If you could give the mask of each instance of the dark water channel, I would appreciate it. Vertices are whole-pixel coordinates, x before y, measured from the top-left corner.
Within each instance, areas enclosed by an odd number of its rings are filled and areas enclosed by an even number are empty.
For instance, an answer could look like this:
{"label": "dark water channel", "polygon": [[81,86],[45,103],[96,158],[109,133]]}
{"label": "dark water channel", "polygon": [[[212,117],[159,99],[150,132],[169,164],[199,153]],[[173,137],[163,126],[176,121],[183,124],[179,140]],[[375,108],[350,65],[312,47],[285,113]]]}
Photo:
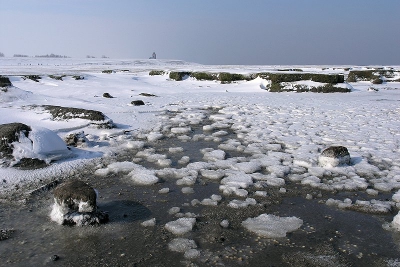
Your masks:
{"label": "dark water channel", "polygon": [[[279,193],[279,188],[265,187],[269,197],[255,197],[260,204],[241,209],[234,209],[227,207],[229,201],[238,197],[224,197],[218,206],[189,205],[192,199],[201,200],[215,194],[221,194],[218,190],[219,183],[199,178],[193,188],[194,194],[183,194],[175,179],[163,179],[160,183],[150,186],[135,186],[126,175],[94,176],[94,167],[75,175],[99,190],[98,204],[100,209],[109,213],[110,222],[96,227],[77,227],[61,226],[49,220],[49,215],[53,201],[52,190],[32,195],[25,204],[0,203],[0,229],[10,230],[8,239],[0,241],[0,266],[7,266],[265,266],[386,266],[400,257],[399,246],[400,238],[398,234],[383,229],[381,225],[392,220],[394,214],[384,215],[374,215],[342,210],[322,204],[333,193],[323,192],[321,196],[308,201],[305,197],[306,193],[315,195],[315,189],[289,183],[284,187],[288,190],[285,194]],[[180,207],[183,213],[190,212],[198,215],[194,229],[183,237],[195,240],[201,253],[200,257],[189,261],[184,258],[182,253],[172,252],[168,249],[168,244],[175,236],[164,229],[165,223],[178,219],[167,211],[172,207]],[[282,216],[297,216],[305,222],[302,227],[285,238],[275,239],[260,238],[244,229],[240,223],[250,217],[255,217],[263,213],[267,213]],[[183,155],[191,157],[191,162],[202,161],[203,156],[199,150],[206,147],[217,149],[218,143],[204,140],[183,142],[176,138],[169,138],[157,142],[151,147],[161,154],[166,153],[169,147],[183,147],[185,152],[167,155],[173,161],[172,167],[179,167],[178,161]],[[123,151],[114,161],[131,161],[137,151]],[[142,227],[141,222],[156,217],[156,227]],[[222,228],[219,223],[226,218],[230,223],[229,228]],[[140,164],[150,168],[161,168],[144,160]],[[166,187],[171,189],[167,195],[158,193],[160,189]],[[247,156],[243,154],[231,153],[228,157]],[[202,133],[201,127],[194,129],[193,134]],[[230,133],[222,139],[235,138],[234,134]],[[251,196],[257,189],[248,189]],[[347,196],[355,196],[356,192],[349,192]]]}

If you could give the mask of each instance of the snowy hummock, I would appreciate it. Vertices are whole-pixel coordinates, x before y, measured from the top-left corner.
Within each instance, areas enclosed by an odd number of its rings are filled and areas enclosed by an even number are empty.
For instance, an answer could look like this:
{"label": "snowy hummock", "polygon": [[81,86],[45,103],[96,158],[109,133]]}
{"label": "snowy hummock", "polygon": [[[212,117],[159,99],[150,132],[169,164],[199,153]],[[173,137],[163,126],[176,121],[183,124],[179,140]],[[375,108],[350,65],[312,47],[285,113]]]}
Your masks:
{"label": "snowy hummock", "polygon": [[71,152],[67,148],[65,143],[57,134],[50,130],[43,127],[33,126],[27,138],[24,133],[19,135],[19,142],[13,142],[13,156],[17,162],[23,158],[37,158],[45,161],[48,163],[53,160],[55,160],[67,157],[71,155]]}

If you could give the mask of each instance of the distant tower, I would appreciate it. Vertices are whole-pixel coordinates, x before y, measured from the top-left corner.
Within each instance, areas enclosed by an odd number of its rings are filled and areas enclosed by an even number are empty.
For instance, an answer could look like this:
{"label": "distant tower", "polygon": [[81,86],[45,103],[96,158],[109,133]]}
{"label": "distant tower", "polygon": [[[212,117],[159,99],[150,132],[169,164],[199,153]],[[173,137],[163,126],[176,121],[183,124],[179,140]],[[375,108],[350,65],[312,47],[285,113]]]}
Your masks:
{"label": "distant tower", "polygon": [[150,58],[151,59],[156,59],[156,53],[154,51],[152,55]]}

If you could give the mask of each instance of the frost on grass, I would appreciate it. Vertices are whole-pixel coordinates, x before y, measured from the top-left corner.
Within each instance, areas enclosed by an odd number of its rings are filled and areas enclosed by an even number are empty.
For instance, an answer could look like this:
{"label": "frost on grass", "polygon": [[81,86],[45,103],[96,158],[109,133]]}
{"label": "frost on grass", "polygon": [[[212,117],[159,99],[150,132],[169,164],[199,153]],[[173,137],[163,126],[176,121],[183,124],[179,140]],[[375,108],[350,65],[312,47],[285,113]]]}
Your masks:
{"label": "frost on grass", "polygon": [[279,217],[274,215],[266,214],[261,214],[260,216],[253,218],[249,218],[242,222],[242,225],[248,230],[262,237],[271,238],[276,238],[285,237],[288,232],[292,232],[298,229],[302,226],[303,222],[302,220],[296,217]]}

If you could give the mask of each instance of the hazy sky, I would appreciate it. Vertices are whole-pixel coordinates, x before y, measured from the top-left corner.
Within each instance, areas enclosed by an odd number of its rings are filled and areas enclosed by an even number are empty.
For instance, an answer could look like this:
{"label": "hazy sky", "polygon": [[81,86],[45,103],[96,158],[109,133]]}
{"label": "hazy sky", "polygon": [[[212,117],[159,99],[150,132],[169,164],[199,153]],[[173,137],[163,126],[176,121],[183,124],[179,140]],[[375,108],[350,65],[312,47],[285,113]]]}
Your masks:
{"label": "hazy sky", "polygon": [[158,57],[164,59],[177,59],[206,64],[315,64],[400,65],[400,0],[223,0],[50,0],[0,0],[0,51],[9,56],[16,54],[26,54],[32,56],[52,53],[74,57],[84,57],[91,55],[98,57],[105,55],[112,58],[149,58],[154,50]]}

